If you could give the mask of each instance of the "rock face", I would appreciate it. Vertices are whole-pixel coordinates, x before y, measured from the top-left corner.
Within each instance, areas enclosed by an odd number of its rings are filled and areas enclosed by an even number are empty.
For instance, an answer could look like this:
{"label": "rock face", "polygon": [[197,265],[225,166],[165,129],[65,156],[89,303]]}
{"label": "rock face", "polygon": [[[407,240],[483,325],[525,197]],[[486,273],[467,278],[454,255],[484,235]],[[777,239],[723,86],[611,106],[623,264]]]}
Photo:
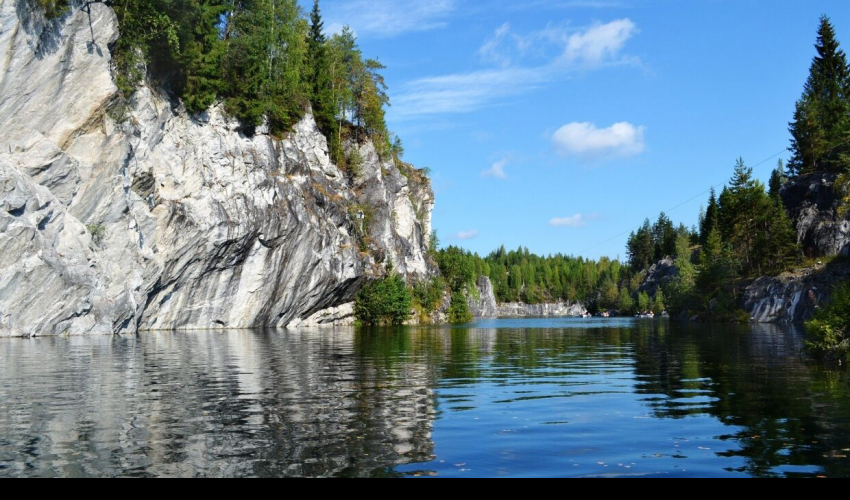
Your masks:
{"label": "rock face", "polygon": [[638,291],[641,292],[646,292],[649,296],[654,298],[659,288],[669,283],[678,276],[679,270],[671,256],[666,258],[653,265],[648,271],[641,286]]}
{"label": "rock face", "polygon": [[481,276],[478,280],[476,285],[478,294],[477,298],[473,296],[468,296],[468,303],[470,311],[475,318],[494,318],[499,316],[499,308],[495,296],[493,286],[489,277]]}
{"label": "rock face", "polygon": [[499,317],[515,318],[528,317],[578,317],[587,314],[586,308],[580,304],[556,303],[538,304],[504,303],[499,306]]}
{"label": "rock face", "polygon": [[[24,0],[0,2],[0,316],[0,336],[131,333],[140,330],[270,327],[350,323],[352,299],[364,281],[383,272],[383,261],[391,259],[397,270],[412,279],[429,277],[437,271],[427,257],[434,199],[427,179],[412,168],[403,173],[393,162],[381,161],[371,144],[357,145],[363,159],[360,175],[352,180],[329,161],[326,142],[309,114],[282,140],[270,136],[261,128],[250,138],[217,107],[202,116],[189,116],[180,104],[143,86],[125,107],[120,101],[110,71],[109,45],[118,37],[116,14],[104,4],[91,3],[87,12],[76,6],[60,20],[47,21]],[[369,216],[362,226],[354,214],[365,209]]]}
{"label": "rock face", "polygon": [[810,319],[818,307],[826,304],[835,285],[850,281],[850,264],[838,262],[825,266],[786,273],[776,277],[761,277],[746,288],[743,299],[743,307],[750,315],[753,321],[762,323],[783,322],[801,322]]}
{"label": "rock face", "polygon": [[844,256],[850,255],[850,210],[843,214],[839,209],[841,202],[835,191],[837,174],[812,174],[792,181],[783,188],[782,197],[786,206],[790,207],[791,217],[797,229],[799,242],[812,257],[839,255]]}

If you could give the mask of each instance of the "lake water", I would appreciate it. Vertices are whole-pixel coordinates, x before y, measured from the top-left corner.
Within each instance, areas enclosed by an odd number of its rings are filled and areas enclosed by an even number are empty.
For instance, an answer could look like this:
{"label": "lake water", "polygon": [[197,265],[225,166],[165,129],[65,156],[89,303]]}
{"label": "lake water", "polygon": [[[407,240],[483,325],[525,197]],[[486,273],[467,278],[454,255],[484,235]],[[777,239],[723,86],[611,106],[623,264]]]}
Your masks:
{"label": "lake water", "polygon": [[829,476],[850,477],[850,380],[846,375],[801,362],[802,333],[793,327],[683,325],[658,321],[619,320],[531,319],[482,321],[468,328],[413,328],[367,331],[349,329],[255,332],[144,333],[135,338],[105,337],[0,340],[0,476],[415,476],[460,477],[487,476]]}

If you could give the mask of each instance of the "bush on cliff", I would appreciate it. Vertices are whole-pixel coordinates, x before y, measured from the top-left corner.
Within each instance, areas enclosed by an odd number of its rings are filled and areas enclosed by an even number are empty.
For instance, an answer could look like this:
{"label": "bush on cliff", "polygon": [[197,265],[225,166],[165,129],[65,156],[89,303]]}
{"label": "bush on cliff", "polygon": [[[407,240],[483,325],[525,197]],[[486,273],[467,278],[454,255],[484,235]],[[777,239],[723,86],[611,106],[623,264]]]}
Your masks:
{"label": "bush on cliff", "polygon": [[850,361],[850,285],[845,284],[838,287],[833,294],[832,301],[828,306],[818,311],[813,319],[805,324],[810,339],[806,345],[811,354],[820,359],[828,361],[841,363],[845,361]]}

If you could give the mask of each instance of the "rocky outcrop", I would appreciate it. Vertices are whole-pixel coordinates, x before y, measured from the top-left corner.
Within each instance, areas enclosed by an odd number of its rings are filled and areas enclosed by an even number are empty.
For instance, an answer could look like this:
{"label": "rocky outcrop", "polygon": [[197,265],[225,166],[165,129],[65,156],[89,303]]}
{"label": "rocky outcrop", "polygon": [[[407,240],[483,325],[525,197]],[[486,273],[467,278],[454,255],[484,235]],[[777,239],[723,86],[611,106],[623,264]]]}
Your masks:
{"label": "rocky outcrop", "polygon": [[582,304],[557,303],[535,304],[511,303],[499,304],[499,317],[513,318],[530,317],[578,317],[588,314],[586,309]]}
{"label": "rocky outcrop", "polygon": [[[429,277],[437,271],[427,256],[434,199],[427,179],[417,171],[380,159],[371,144],[356,145],[364,162],[353,180],[329,161],[326,141],[308,114],[283,140],[271,136],[261,127],[250,137],[217,106],[201,116],[189,116],[179,102],[143,86],[127,104],[121,102],[111,76],[109,46],[118,36],[115,13],[103,3],[90,3],[86,11],[75,7],[60,20],[48,22],[24,0],[0,2],[0,327],[0,336],[128,333],[143,330],[274,327],[351,322],[351,300],[365,280],[382,273],[386,260],[411,279]],[[362,225],[355,215],[361,210],[369,213]]]}
{"label": "rocky outcrop", "polygon": [[468,303],[471,314],[476,318],[494,318],[499,316],[499,309],[494,292],[492,283],[489,277],[482,276],[477,280],[476,287],[477,297],[473,294],[469,294],[468,299]]}
{"label": "rocky outcrop", "polygon": [[670,257],[666,258],[653,265],[646,273],[646,275],[638,291],[647,293],[651,297],[655,297],[658,289],[672,282],[678,275],[679,271],[675,263],[674,259]]}
{"label": "rocky outcrop", "polygon": [[850,282],[850,264],[838,261],[828,265],[785,273],[777,277],[763,277],[756,280],[745,289],[743,299],[743,307],[755,322],[763,323],[784,322],[801,322],[810,319],[818,308],[828,302],[831,292],[837,284]]}
{"label": "rocky outcrop", "polygon": [[783,201],[790,211],[791,218],[797,230],[799,243],[811,257],[827,256],[850,256],[850,210],[841,211],[842,199],[836,192],[837,174],[820,173],[800,177],[788,183],[782,190]]}

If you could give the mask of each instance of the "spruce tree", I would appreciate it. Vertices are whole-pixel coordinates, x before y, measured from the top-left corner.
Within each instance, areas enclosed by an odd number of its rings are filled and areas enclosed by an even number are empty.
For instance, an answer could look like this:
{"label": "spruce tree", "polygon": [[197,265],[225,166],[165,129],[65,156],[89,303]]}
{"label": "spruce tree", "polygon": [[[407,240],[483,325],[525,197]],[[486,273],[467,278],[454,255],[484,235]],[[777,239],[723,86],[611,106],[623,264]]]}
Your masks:
{"label": "spruce tree", "polygon": [[769,194],[772,199],[780,199],[780,191],[787,181],[785,174],[785,170],[782,161],[780,160],[776,169],[772,172],[769,184]]}
{"label": "spruce tree", "polygon": [[812,63],[809,76],[804,88],[803,96],[797,103],[793,122],[788,126],[792,135],[791,148],[793,155],[788,167],[793,176],[823,171],[843,171],[849,163],[847,157],[850,147],[850,71],[845,53],[841,49],[833,27],[827,16],[821,18],[816,47],[817,53]]}
{"label": "spruce tree", "polygon": [[711,187],[708,206],[705,212],[705,217],[701,220],[700,231],[700,242],[703,246],[707,243],[708,237],[711,231],[718,228],[718,217],[719,205],[715,189]]}
{"label": "spruce tree", "polygon": [[231,0],[199,0],[192,3],[185,20],[184,29],[187,35],[179,59],[185,70],[185,79],[182,90],[183,99],[188,110],[195,113],[206,111],[217,99],[224,89],[221,66],[225,50],[225,42],[222,38],[220,30],[221,16],[225,14],[230,6]]}
{"label": "spruce tree", "polygon": [[329,140],[331,158],[338,161],[340,146],[336,119],[337,111],[334,100],[328,51],[327,41],[323,31],[324,27],[319,4],[319,0],[314,0],[314,5],[310,15],[310,27],[308,37],[308,70],[310,77],[310,99],[312,104],[314,117],[320,130]]}

